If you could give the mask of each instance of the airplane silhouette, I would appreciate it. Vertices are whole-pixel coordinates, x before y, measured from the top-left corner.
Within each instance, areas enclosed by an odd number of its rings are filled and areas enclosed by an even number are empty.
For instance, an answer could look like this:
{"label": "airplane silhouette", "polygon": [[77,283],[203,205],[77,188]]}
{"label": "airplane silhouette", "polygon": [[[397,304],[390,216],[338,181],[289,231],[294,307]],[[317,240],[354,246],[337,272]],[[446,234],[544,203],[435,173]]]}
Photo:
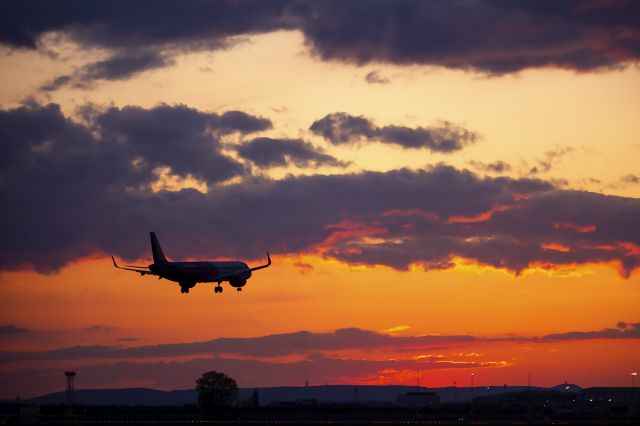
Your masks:
{"label": "airplane silhouette", "polygon": [[113,263],[116,268],[139,273],[143,275],[153,275],[178,283],[181,289],[181,293],[189,293],[189,289],[199,283],[218,282],[214,290],[217,294],[223,292],[222,282],[227,281],[240,292],[254,271],[269,267],[272,261],[267,251],[267,264],[250,269],[246,263],[235,261],[207,261],[185,262],[171,262],[166,259],[155,233],[150,231],[151,245],[154,263],[147,267],[131,265],[120,266],[116,263],[115,258],[111,255]]}

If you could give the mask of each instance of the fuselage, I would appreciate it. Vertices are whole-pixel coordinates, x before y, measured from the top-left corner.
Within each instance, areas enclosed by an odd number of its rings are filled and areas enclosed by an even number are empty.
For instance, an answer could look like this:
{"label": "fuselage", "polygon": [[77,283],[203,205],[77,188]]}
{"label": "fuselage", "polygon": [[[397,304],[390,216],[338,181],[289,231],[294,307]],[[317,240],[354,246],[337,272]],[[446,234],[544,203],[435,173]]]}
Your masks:
{"label": "fuselage", "polygon": [[[244,285],[247,279],[251,277],[251,272],[246,263],[237,261],[211,261],[205,262],[201,261],[199,262],[169,262],[155,263],[148,266],[150,270],[162,278],[181,283],[192,285],[201,282],[222,282],[227,281],[235,287],[240,287]],[[231,279],[226,277],[231,276]]]}
{"label": "fuselage", "polygon": [[114,267],[121,269],[138,273],[142,276],[151,275],[179,283],[181,293],[189,293],[189,289],[200,283],[214,282],[218,284],[214,288],[215,293],[223,293],[222,283],[227,282],[239,292],[251,276],[252,272],[269,267],[272,263],[269,253],[267,252],[267,263],[262,265],[251,268],[244,262],[236,261],[206,261],[184,262],[169,262],[164,254],[157,237],[154,232],[150,232],[150,240],[153,259],[153,263],[147,267],[131,265],[118,266],[114,256],[111,256]]}

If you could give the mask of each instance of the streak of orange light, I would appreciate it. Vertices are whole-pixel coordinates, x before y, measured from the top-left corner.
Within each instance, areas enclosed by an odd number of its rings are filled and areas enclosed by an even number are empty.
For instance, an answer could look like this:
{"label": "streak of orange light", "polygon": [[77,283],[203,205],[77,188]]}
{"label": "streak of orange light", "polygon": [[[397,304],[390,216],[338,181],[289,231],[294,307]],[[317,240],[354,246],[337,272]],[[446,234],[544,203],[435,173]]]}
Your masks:
{"label": "streak of orange light", "polygon": [[566,229],[573,230],[580,233],[591,233],[596,231],[597,227],[594,225],[579,225],[569,222],[554,222],[553,225],[554,229]]}
{"label": "streak of orange light", "polygon": [[494,213],[506,211],[515,208],[515,206],[509,205],[499,205],[487,211],[474,216],[453,216],[447,219],[446,224],[463,223],[475,223],[488,221],[492,218]]}
{"label": "streak of orange light", "polygon": [[570,252],[571,248],[567,246],[557,243],[543,243],[539,246],[544,250],[553,251],[564,252],[562,253]]}

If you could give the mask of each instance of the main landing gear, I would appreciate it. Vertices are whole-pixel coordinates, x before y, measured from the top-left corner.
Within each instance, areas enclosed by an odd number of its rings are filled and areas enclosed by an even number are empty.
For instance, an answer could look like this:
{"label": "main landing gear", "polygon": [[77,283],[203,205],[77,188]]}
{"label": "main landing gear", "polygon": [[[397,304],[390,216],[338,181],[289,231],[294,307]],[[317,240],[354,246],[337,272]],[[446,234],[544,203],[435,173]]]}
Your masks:
{"label": "main landing gear", "polygon": [[223,289],[223,287],[221,287],[221,283],[217,283],[219,284],[215,287],[214,288],[214,292],[217,293],[222,293]]}
{"label": "main landing gear", "polygon": [[189,293],[190,288],[194,287],[195,285],[195,283],[179,283],[181,291],[181,293]]}

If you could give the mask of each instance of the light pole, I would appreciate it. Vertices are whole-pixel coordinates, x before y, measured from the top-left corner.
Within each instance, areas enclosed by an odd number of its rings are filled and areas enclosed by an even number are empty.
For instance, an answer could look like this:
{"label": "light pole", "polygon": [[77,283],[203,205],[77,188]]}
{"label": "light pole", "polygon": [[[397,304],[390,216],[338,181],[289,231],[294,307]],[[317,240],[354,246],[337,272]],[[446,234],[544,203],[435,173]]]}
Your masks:
{"label": "light pole", "polygon": [[470,374],[471,384],[471,397],[473,403],[474,393],[474,373],[472,373]]}
{"label": "light pole", "polygon": [[632,381],[632,388],[636,387],[635,386],[635,375],[636,377],[638,373],[637,372],[633,372],[631,373]]}

